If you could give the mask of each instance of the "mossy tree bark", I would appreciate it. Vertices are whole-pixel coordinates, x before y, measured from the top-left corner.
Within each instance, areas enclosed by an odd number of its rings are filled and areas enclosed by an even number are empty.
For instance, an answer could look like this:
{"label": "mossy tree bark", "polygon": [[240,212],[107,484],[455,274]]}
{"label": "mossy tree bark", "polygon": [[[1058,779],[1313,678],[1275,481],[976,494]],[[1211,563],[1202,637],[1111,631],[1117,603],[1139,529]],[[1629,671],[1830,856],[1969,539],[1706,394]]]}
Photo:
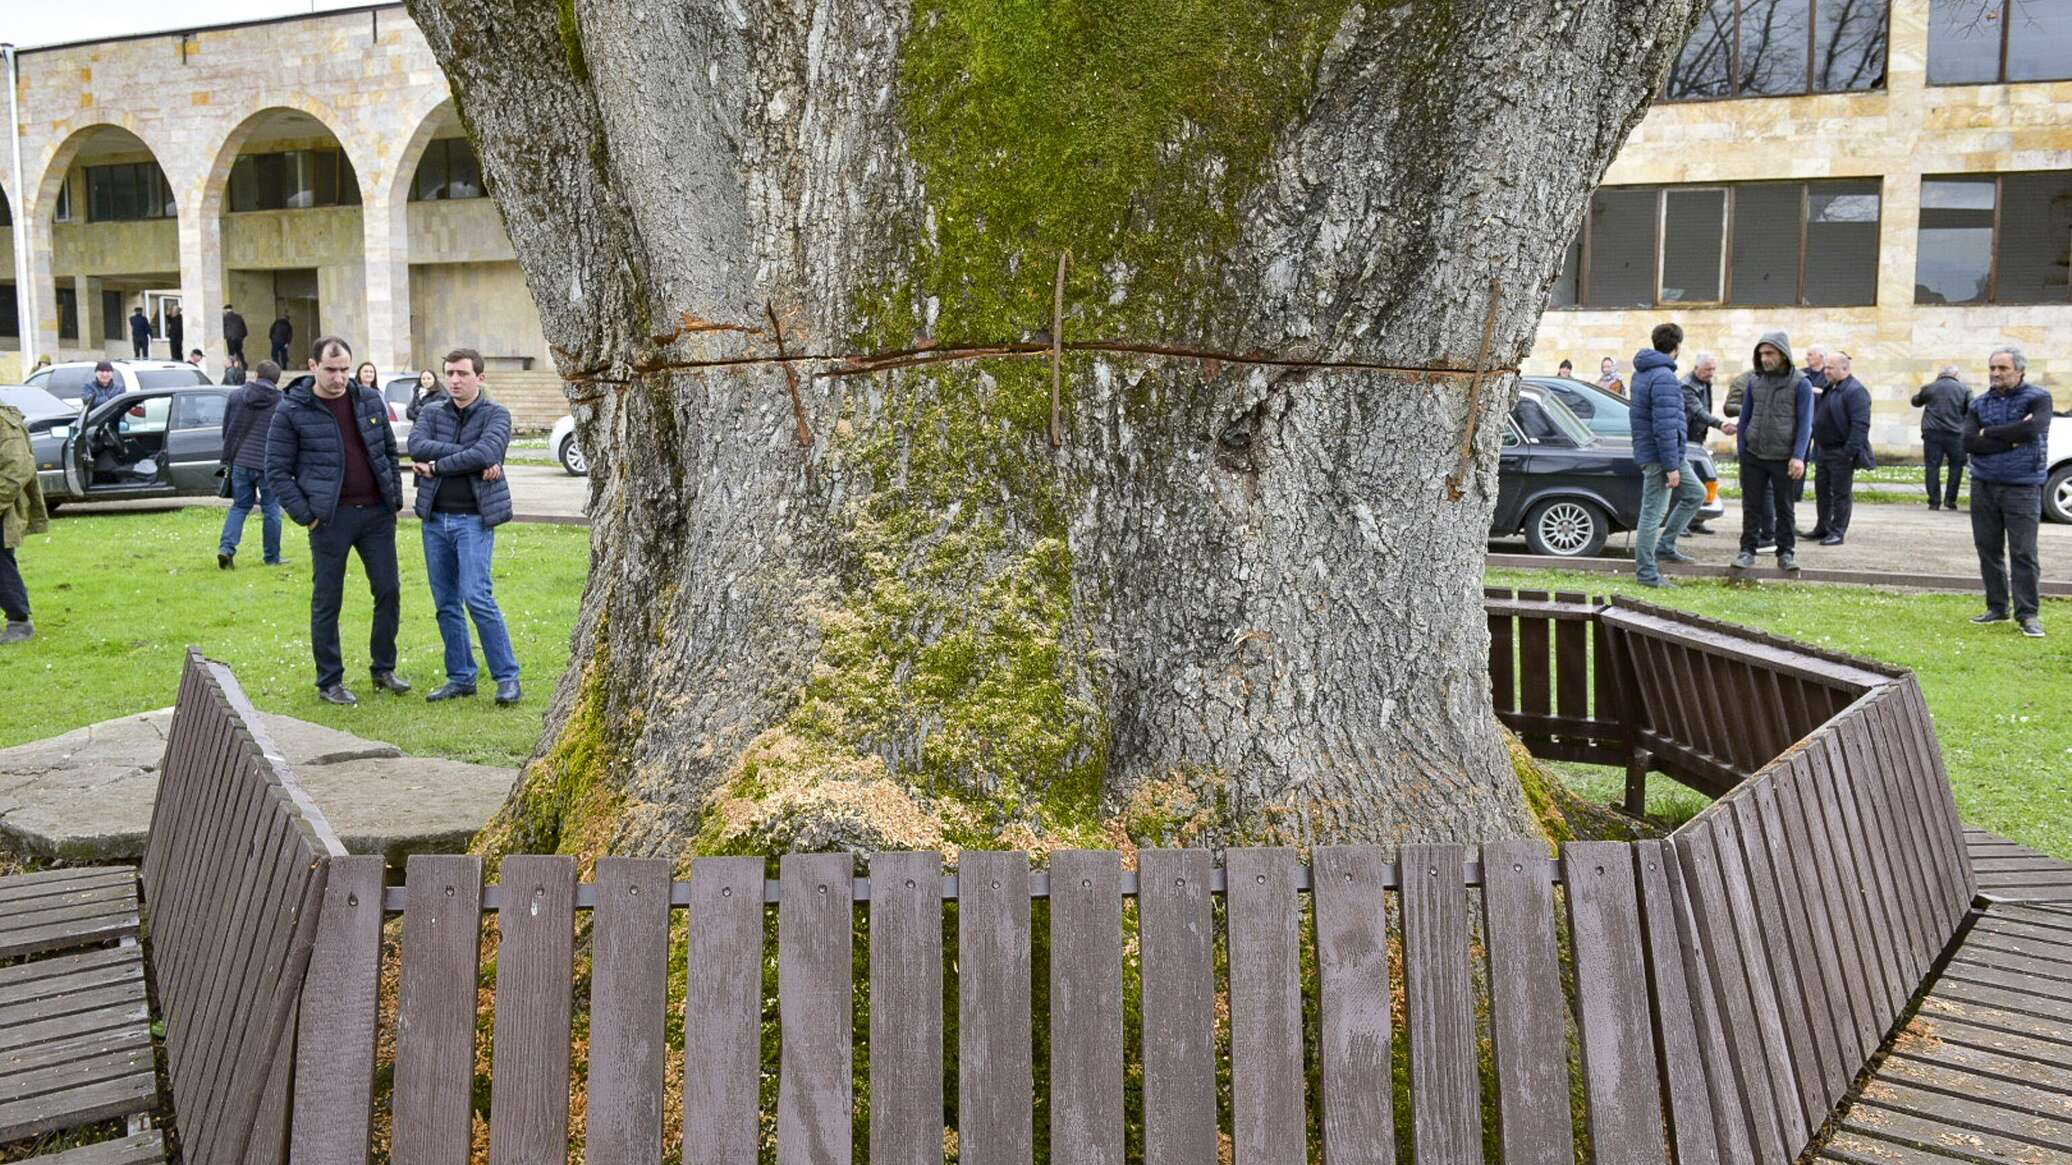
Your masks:
{"label": "mossy tree bark", "polygon": [[593,572],[545,741],[485,847],[653,853],[850,846],[1449,839],[1521,835],[1534,829],[1490,708],[1479,585],[1501,419],[1557,267],[1596,182],[1657,87],[1694,18],[1694,0],[1135,1],[699,0],[657,6],[602,0],[410,0],[448,76],[573,396],[591,467]]}

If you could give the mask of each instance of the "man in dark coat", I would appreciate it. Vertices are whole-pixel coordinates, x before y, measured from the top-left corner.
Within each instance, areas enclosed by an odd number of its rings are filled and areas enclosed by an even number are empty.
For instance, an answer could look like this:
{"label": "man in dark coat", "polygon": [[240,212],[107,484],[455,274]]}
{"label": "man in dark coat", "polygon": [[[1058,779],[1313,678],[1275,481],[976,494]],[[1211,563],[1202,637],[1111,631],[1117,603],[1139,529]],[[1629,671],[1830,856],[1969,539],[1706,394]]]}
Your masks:
{"label": "man in dark coat", "polygon": [[223,420],[221,461],[231,478],[233,504],[227,513],[219,539],[217,561],[220,569],[232,569],[246,519],[255,504],[262,506],[264,563],[271,566],[281,565],[282,505],[273,490],[265,486],[266,445],[272,418],[283,396],[277,385],[281,368],[272,361],[261,361],[239,392],[230,395]]}
{"label": "man in dark coat", "polygon": [[293,326],[284,312],[274,321],[269,330],[269,339],[274,361],[286,365],[288,351],[293,338]]}
{"label": "man in dark coat", "polygon": [[1737,450],[1742,491],[1743,526],[1740,551],[1731,566],[1744,569],[1754,566],[1763,510],[1772,514],[1780,570],[1796,570],[1794,483],[1803,479],[1812,423],[1813,393],[1807,378],[1793,365],[1788,335],[1781,330],[1766,333],[1755,348],[1755,366],[1726,411],[1738,414]]}
{"label": "man in dark coat", "polygon": [[129,321],[129,326],[134,358],[140,360],[149,358],[152,335],[151,324],[140,305],[134,309]]}
{"label": "man in dark coat", "polygon": [[179,360],[184,346],[184,318],[181,314],[177,303],[168,302],[165,306],[165,312],[163,328],[168,345],[168,360]]}
{"label": "man in dark coat", "polygon": [[232,305],[226,304],[223,313],[223,336],[228,356],[236,358],[241,364],[244,360],[243,343],[248,334],[246,322],[240,314],[234,311]]}
{"label": "man in dark coat", "polygon": [[[1680,381],[1688,426],[1687,441],[1704,447],[1712,429],[1719,429],[1729,437],[1736,432],[1736,424],[1713,413],[1715,380],[1718,368],[1717,356],[1709,352],[1699,352],[1690,371]],[[1701,521],[1694,521],[1689,528],[1689,533],[1709,535],[1715,532]]]}
{"label": "man in dark coat", "polygon": [[1816,526],[1807,536],[1828,547],[1844,543],[1853,512],[1853,475],[1858,468],[1872,469],[1877,465],[1869,440],[1871,401],[1867,388],[1851,374],[1852,358],[1847,352],[1837,352],[1827,357],[1824,369],[1829,382],[1816,401],[1813,437],[1820,465],[1816,485]]}
{"label": "man in dark coat", "polygon": [[411,690],[395,673],[400,596],[395,536],[401,493],[398,452],[386,405],[378,393],[351,383],[352,353],[345,340],[327,335],[313,344],[309,374],[290,385],[269,426],[265,453],[266,485],[277,494],[289,518],[308,529],[314,579],[311,609],[311,639],[320,698],[338,705],[358,702],[345,687],[338,624],[348,555],[357,552],[375,602],[369,643],[373,684],[398,695]]}
{"label": "man in dark coat", "polygon": [[1642,474],[1642,496],[1635,538],[1636,579],[1641,585],[1660,588],[1675,585],[1659,573],[1658,559],[1677,563],[1691,560],[1676,549],[1676,542],[1704,502],[1704,491],[1686,457],[1687,420],[1683,392],[1675,373],[1675,359],[1684,336],[1680,326],[1666,322],[1653,329],[1650,348],[1637,351],[1634,361],[1635,374],[1630,384],[1633,457]]}
{"label": "man in dark coat", "polygon": [[[1914,407],[1923,409],[1921,431],[1925,457],[1925,481],[1929,508],[1955,510],[1966,459],[1962,441],[1965,421],[1973,393],[1958,377],[1959,367],[1950,363],[1940,369],[1936,380],[1920,388],[1910,401]],[[1945,462],[1948,466],[1947,485],[1939,482]]]}
{"label": "man in dark coat", "polygon": [[444,362],[448,398],[422,409],[409,437],[425,558],[444,647],[447,682],[426,697],[434,702],[475,695],[478,672],[469,639],[468,616],[472,617],[496,691],[497,705],[512,705],[521,699],[518,661],[492,586],[495,527],[512,518],[512,507],[501,464],[510,437],[510,412],[484,394],[483,359],[477,350],[463,348],[448,354]]}
{"label": "man in dark coat", "polygon": [[1971,400],[1965,428],[1965,446],[1973,475],[1971,518],[1975,544],[1980,558],[1987,610],[1970,621],[1980,625],[2008,621],[2011,589],[2014,616],[2024,636],[2040,638],[2046,634],[2040,621],[2038,535],[2044,486],[2048,473],[2047,444],[2052,415],[2052,394],[2026,381],[2026,357],[2019,348],[2003,347],[1989,356],[1989,391]]}

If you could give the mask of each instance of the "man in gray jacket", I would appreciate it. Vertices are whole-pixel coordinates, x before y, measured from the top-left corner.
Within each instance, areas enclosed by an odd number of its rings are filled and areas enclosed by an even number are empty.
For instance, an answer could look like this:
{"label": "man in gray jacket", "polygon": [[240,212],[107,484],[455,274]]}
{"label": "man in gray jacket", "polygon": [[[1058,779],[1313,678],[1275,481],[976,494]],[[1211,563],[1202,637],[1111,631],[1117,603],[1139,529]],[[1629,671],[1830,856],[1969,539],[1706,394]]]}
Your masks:
{"label": "man in gray jacket", "polygon": [[[1964,427],[1973,393],[1958,377],[1959,369],[1955,364],[1946,364],[1938,370],[1937,379],[1921,387],[1911,399],[1912,406],[1923,409],[1921,431],[1925,457],[1925,482],[1929,509],[1955,511],[1966,459],[1963,443]],[[1939,484],[1945,462],[1948,466],[1947,485]]]}
{"label": "man in gray jacket", "polygon": [[1758,549],[1762,510],[1772,513],[1780,569],[1795,570],[1795,484],[1803,480],[1813,418],[1813,390],[1806,376],[1793,365],[1788,336],[1780,330],[1765,334],[1754,350],[1755,367],[1738,399],[1739,423],[1737,438],[1743,509],[1743,525],[1740,552],[1731,565],[1738,570],[1753,567]]}
{"label": "man in gray jacket", "polygon": [[[1711,429],[1717,429],[1730,436],[1737,432],[1736,424],[1713,413],[1714,386],[1719,364],[1716,356],[1709,352],[1699,352],[1691,371],[1680,379],[1688,430],[1687,441],[1704,447]],[[1688,532],[1696,534],[1713,534],[1713,530],[1701,522],[1693,522]]]}

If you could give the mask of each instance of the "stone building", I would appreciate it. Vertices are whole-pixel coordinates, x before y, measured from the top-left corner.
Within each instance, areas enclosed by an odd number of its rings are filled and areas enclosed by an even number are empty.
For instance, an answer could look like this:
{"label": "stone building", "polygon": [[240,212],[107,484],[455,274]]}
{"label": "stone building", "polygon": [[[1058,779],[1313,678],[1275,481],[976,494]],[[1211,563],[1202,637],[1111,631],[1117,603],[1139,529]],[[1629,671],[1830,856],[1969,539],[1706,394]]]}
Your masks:
{"label": "stone building", "polygon": [[284,315],[295,332],[290,358],[299,367],[318,334],[341,334],[384,375],[431,367],[453,346],[474,346],[487,357],[491,387],[525,425],[548,425],[566,410],[559,379],[513,250],[459,124],[444,76],[404,8],[387,5],[268,21],[22,50],[18,53],[21,183],[0,151],[4,214],[26,225],[31,320],[17,318],[13,231],[2,245],[7,284],[0,313],[0,378],[19,370],[20,330],[32,326],[35,352],[61,360],[132,354],[128,316],[141,305],[153,323],[152,356],[171,357],[162,324],[170,304],[182,309],[185,347],[205,349],[212,371],[223,366],[222,311],[233,305],[248,325],[247,362],[267,358],[269,326]]}
{"label": "stone building", "polygon": [[2060,409],[2072,405],[2072,0],[1713,0],[1663,95],[1620,151],[1574,244],[1525,368],[1551,374],[1564,357],[1594,380],[1603,356],[1615,357],[1624,377],[1654,323],[1673,318],[1687,331],[1683,370],[1700,349],[1720,354],[1727,376],[1746,368],[1761,332],[1784,328],[1795,344],[1847,350],[1874,399],[1873,440],[1888,451],[1918,450],[1918,415],[1907,399],[1946,363],[1981,390],[1990,349],[2009,342],[2026,349],[2031,379],[2055,388]]}

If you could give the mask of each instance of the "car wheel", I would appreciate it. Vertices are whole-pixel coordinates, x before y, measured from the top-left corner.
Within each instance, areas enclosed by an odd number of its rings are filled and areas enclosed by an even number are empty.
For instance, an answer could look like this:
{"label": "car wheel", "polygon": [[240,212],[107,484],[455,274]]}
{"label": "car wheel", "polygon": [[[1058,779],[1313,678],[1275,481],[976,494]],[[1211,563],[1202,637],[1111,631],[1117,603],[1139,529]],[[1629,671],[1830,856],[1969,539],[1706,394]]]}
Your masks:
{"label": "car wheel", "polygon": [[1597,555],[1607,540],[1609,529],[1608,519],[1602,510],[1590,502],[1569,498],[1556,498],[1538,502],[1528,513],[1525,523],[1526,538],[1534,554],[1563,557],[1589,557]]}
{"label": "car wheel", "polygon": [[2043,505],[2044,515],[2052,521],[2063,524],[2072,524],[2072,463],[2058,468],[2051,476],[2045,488]]}
{"label": "car wheel", "polygon": [[573,476],[586,476],[588,471],[587,460],[578,446],[572,434],[561,441],[557,456],[566,473]]}

